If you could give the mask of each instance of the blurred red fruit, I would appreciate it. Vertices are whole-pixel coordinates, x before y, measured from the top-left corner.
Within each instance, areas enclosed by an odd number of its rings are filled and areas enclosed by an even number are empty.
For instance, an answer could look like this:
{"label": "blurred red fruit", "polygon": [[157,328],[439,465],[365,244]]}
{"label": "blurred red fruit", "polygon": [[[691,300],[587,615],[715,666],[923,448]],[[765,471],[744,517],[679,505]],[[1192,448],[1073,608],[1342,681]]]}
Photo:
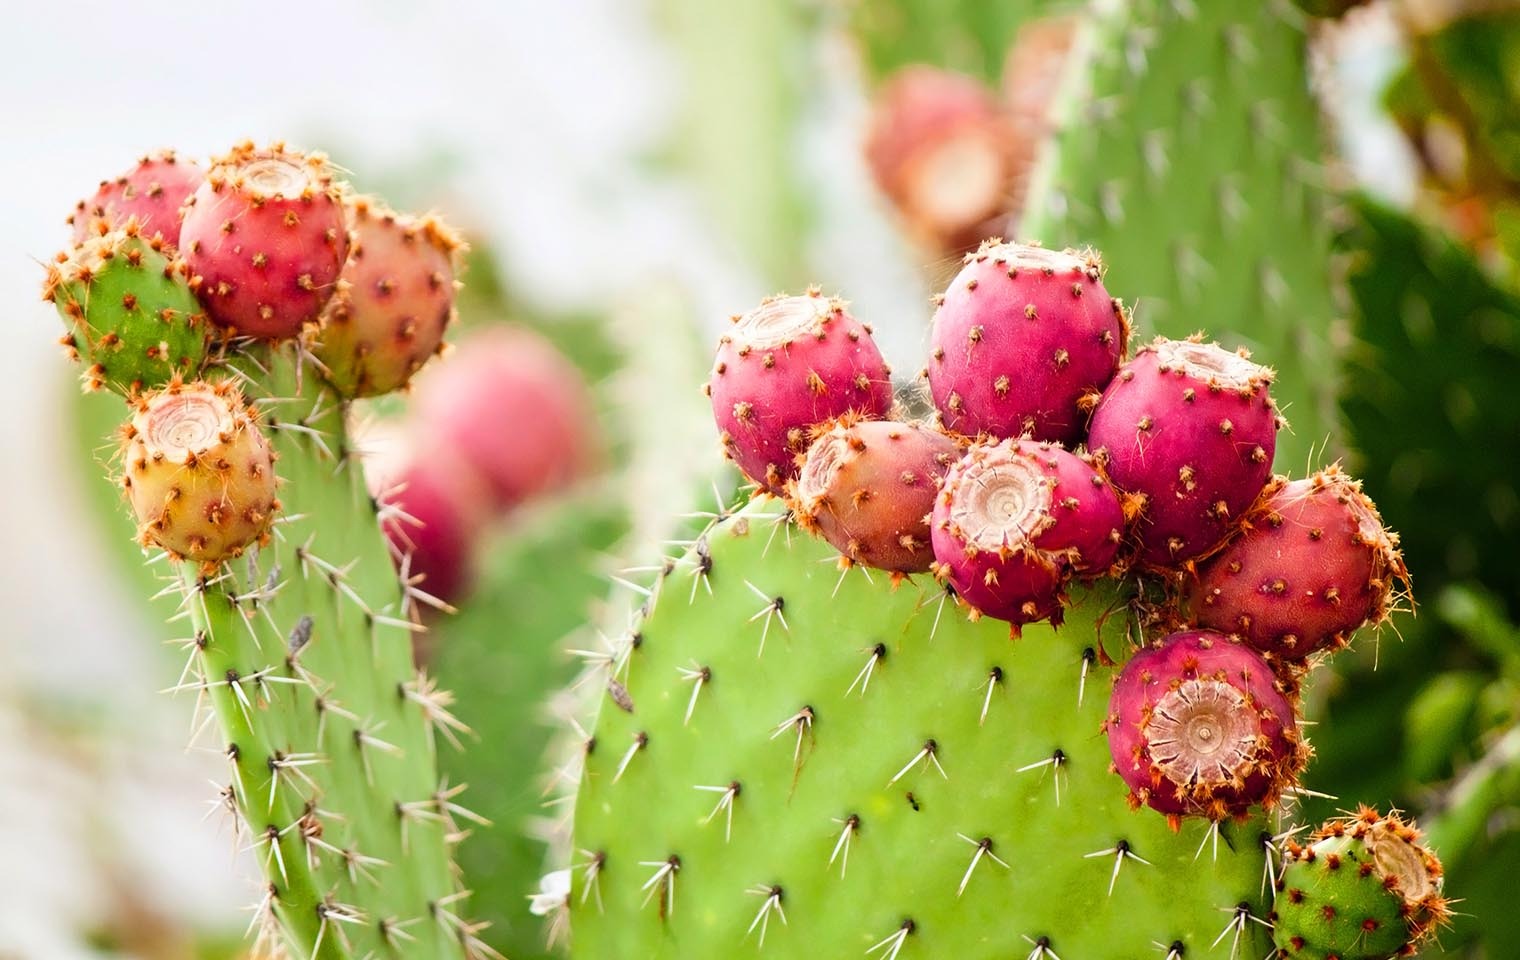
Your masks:
{"label": "blurred red fruit", "polygon": [[565,487],[586,472],[594,460],[596,436],[593,402],[579,370],[543,337],[524,329],[499,327],[480,330],[464,339],[453,353],[431,366],[418,380],[413,406],[417,425],[429,438],[476,471],[498,509],[506,509]]}

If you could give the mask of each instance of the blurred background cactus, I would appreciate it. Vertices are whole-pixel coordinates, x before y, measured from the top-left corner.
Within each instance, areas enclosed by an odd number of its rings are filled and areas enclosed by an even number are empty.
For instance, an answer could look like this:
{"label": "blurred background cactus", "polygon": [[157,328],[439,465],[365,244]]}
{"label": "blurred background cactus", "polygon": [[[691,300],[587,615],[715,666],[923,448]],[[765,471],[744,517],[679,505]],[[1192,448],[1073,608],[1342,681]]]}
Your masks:
{"label": "blurred background cactus", "polygon": [[[12,158],[17,215],[0,273],[12,309],[35,299],[36,265],[94,213],[130,194],[124,185],[70,207],[137,155],[175,144],[183,161],[254,134],[325,145],[363,188],[404,209],[440,209],[470,241],[449,363],[474,373],[362,403],[354,425],[374,490],[389,490],[428,526],[386,526],[455,615],[425,608],[415,654],[453,701],[462,750],[440,743],[441,772],[483,817],[456,853],[483,942],[513,958],[548,956],[549,925],[528,910],[545,872],[572,862],[551,739],[583,711],[572,649],[596,651],[640,597],[608,583],[682,537],[675,516],[732,502],[699,385],[720,323],[769,292],[819,283],[872,325],[902,388],[928,341],[929,299],[959,267],[959,254],[992,234],[1101,248],[1144,336],[1208,331],[1274,365],[1291,432],[1280,435],[1280,472],[1342,460],[1402,537],[1420,614],[1359,642],[1306,690],[1316,756],[1309,778],[1300,816],[1315,823],[1359,801],[1406,810],[1424,825],[1462,904],[1423,956],[1502,957],[1520,937],[1506,867],[1520,857],[1520,583],[1508,553],[1520,518],[1520,425],[1509,386],[1520,366],[1520,15],[1502,4],[1385,0],[1328,20],[1283,2],[1243,11],[1183,0],[1097,5],[889,0],[739,5],[664,0],[639,8],[587,0],[562,10],[459,10],[424,22],[406,11],[312,13],[324,29],[349,33],[358,59],[312,80],[321,96],[274,94],[251,82],[185,92],[185,114],[216,118],[204,128],[127,96],[95,62],[22,104],[15,123],[58,159]],[[196,821],[226,760],[182,753],[191,699],[153,696],[177,681],[178,651],[160,649],[179,597],[143,602],[162,587],[130,541],[134,528],[100,468],[123,405],[110,394],[80,395],[50,346],[59,322],[38,307],[4,369],[13,400],[0,432],[13,456],[6,489],[35,509],[20,510],[0,589],[18,627],[4,632],[0,719],[12,734],[0,752],[0,844],[45,865],[31,884],[0,887],[0,950],[24,956],[231,956],[246,948],[231,907],[260,900],[255,851]],[[471,402],[515,422],[510,451],[454,431]],[[104,7],[74,25],[115,50],[148,28]],[[53,122],[81,100],[103,97],[117,112],[88,135]],[[178,34],[224,30],[214,4],[173,24]],[[141,81],[179,87],[185,69],[147,59]],[[20,36],[55,35],[57,13],[25,11]],[[21,57],[0,68],[13,90],[44,66]],[[398,57],[433,75],[417,87],[392,74]],[[185,54],[205,72],[219,66],[209,47]],[[492,90],[490,116],[463,108]],[[170,351],[193,354],[193,328]],[[106,366],[102,382],[137,377]]]}

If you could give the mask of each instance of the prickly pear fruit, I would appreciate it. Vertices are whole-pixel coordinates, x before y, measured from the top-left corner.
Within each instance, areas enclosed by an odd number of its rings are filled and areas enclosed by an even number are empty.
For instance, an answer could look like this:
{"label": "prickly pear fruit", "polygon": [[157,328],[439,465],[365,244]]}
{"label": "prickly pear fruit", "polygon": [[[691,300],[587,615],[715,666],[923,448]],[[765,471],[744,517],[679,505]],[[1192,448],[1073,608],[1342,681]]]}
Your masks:
{"label": "prickly pear fruit", "polygon": [[1307,845],[1288,842],[1273,911],[1274,939],[1282,957],[1297,960],[1381,960],[1412,955],[1450,915],[1442,893],[1442,867],[1435,855],[1421,844],[1421,832],[1395,815],[1384,816],[1364,805],[1355,815],[1329,822],[1312,835]]}
{"label": "prickly pear fruit", "polygon": [[60,342],[87,367],[81,377],[88,391],[108,386],[127,396],[140,389],[161,387],[176,375],[194,377],[199,372],[208,352],[210,326],[191,288],[186,264],[172,256],[159,235],[146,240],[132,217],[120,228],[86,240],[49,266],[42,296],[55,304],[69,331]]}
{"label": "prickly pear fruit", "polygon": [[927,572],[934,559],[927,522],[941,478],[960,453],[955,441],[923,425],[890,421],[857,421],[847,417],[819,429],[796,480],[791,482],[789,502],[800,525],[822,536],[851,561],[898,573]]}
{"label": "prickly pear fruit", "polygon": [[947,475],[931,519],[931,537],[938,575],[952,586],[959,596],[980,613],[1020,625],[1048,618],[1059,624],[1063,585],[1074,574],[1103,574],[1114,563],[1124,527],[1122,508],[1111,485],[1081,459],[1053,444],[1007,440],[973,445]]}
{"label": "prickly pear fruit", "polygon": [[372,491],[382,502],[382,527],[400,571],[417,588],[447,604],[459,601],[468,590],[473,577],[474,551],[486,512],[487,502],[472,471],[435,451],[423,456],[414,451],[404,462],[386,470],[370,473]]}
{"label": "prickly pear fruit", "polygon": [[266,541],[278,507],[273,451],[258,425],[256,411],[246,406],[232,383],[180,382],[177,378],[162,389],[139,397],[131,419],[122,429],[122,487],[138,521],[142,545],[157,545],[173,555],[211,566],[240,555],[250,543]]}
{"label": "prickly pear fruit", "polygon": [[1274,806],[1284,788],[1294,783],[1308,758],[1308,747],[1300,739],[1293,705],[1280,688],[1271,668],[1259,654],[1219,633],[1197,630],[1170,634],[1157,645],[1135,655],[1116,678],[1105,725],[1114,766],[1130,789],[1132,806],[1146,804],[1172,818],[1195,814],[1217,821],[1246,815],[1252,805]]}
{"label": "prickly pear fruit", "polygon": [[164,150],[141,158],[133,168],[112,180],[101,181],[96,193],[89,200],[81,200],[67,221],[72,227],[73,241],[77,244],[121,226],[130,218],[135,218],[146,238],[158,233],[169,248],[177,247],[179,240],[181,207],[203,182],[205,173],[196,163],[179,159],[172,150]]}
{"label": "prickly pear fruit", "polygon": [[1117,488],[1144,499],[1136,531],[1142,565],[1161,569],[1206,556],[1227,538],[1268,481],[1280,420],[1268,390],[1274,372],[1215,344],[1159,338],[1139,351],[1110,383],[1092,416],[1088,442]]}
{"label": "prickly pear fruit", "polygon": [[748,478],[770,493],[783,495],[786,481],[797,476],[797,460],[806,452],[812,427],[853,412],[867,418],[887,417],[893,403],[889,371],[867,327],[847,312],[844,301],[824,297],[815,288],[804,295],[768,298],[757,308],[733,319],[734,327],[720,339],[712,375],[707,387],[724,449]]}
{"label": "prickly pear fruit", "polygon": [[348,253],[348,234],[342,202],[325,156],[298,152],[277,143],[265,150],[246,142],[216,161],[191,199],[181,224],[180,249],[192,271],[204,280],[199,292],[213,321],[244,336],[278,339],[296,336],[304,324],[316,320],[335,290]]}
{"label": "prickly pear fruit", "polygon": [[399,214],[371,197],[344,198],[351,244],[340,287],[328,303],[322,317],[319,342],[313,351],[328,370],[328,380],[346,397],[382,395],[403,386],[442,345],[445,329],[454,317],[455,261],[463,242],[435,216],[415,217]]}
{"label": "prickly pear fruit", "polygon": [[1230,633],[1260,651],[1290,660],[1301,660],[1317,650],[1344,646],[1352,634],[1366,623],[1381,623],[1389,614],[1395,583],[1409,579],[1395,535],[1384,528],[1374,503],[1362,492],[1360,483],[1333,466],[1306,479],[1274,482],[1246,515],[1242,533],[1200,567],[1190,587],[1188,606],[1199,626]]}
{"label": "prickly pear fruit", "polygon": [[879,189],[890,199],[912,231],[937,249],[963,249],[977,243],[984,235],[981,228],[1004,209],[1008,186],[1014,174],[1014,136],[1009,121],[990,92],[972,77],[929,66],[915,65],[897,72],[881,91],[871,115],[865,148],[866,161]]}
{"label": "prickly pear fruit", "polygon": [[987,242],[967,260],[943,296],[934,317],[928,378],[933,398],[946,429],[969,436],[984,434],[997,438],[1024,436],[1074,445],[1082,436],[1091,406],[1115,374],[1127,345],[1128,325],[1121,305],[1109,296],[1101,281],[1101,266],[1096,254],[1052,251],[1033,246]]}
{"label": "prickly pear fruit", "polygon": [[496,326],[478,331],[463,340],[454,352],[418,379],[413,405],[417,423],[441,445],[480,476],[499,509],[511,508],[532,497],[552,492],[579,478],[595,461],[597,444],[594,406],[580,372],[546,340],[528,330]]}

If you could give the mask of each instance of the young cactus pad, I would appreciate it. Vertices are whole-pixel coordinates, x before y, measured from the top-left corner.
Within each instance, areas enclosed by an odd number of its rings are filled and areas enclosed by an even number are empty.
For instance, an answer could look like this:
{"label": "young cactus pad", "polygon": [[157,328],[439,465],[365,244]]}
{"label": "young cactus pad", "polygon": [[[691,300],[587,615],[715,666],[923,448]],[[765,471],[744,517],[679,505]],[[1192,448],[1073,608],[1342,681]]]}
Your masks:
{"label": "young cactus pad", "polygon": [[271,544],[206,574],[197,563],[177,563],[190,625],[183,630],[190,659],[182,687],[209,702],[219,722],[219,743],[230,761],[231,779],[223,798],[238,809],[241,838],[259,860],[267,883],[253,922],[260,947],[273,948],[282,940],[296,957],[337,960],[370,956],[444,958],[486,955],[471,925],[460,919],[464,906],[449,854],[470,815],[460,807],[456,786],[439,780],[433,725],[450,723],[445,697],[412,668],[411,621],[361,472],[345,438],[344,407],[308,362],[298,375],[294,344],[242,356],[238,362],[254,374],[239,378],[277,454],[283,510]]}
{"label": "young cactus pad", "polygon": [[1191,818],[1175,833],[1159,813],[1130,809],[1102,732],[1111,680],[1139,630],[1114,582],[1077,594],[1061,629],[1034,623],[1013,643],[1003,622],[970,622],[927,576],[895,582],[885,573],[838,567],[829,546],[796,531],[775,502],[753,506],[716,524],[663,576],[644,616],[621,646],[586,756],[576,809],[577,864],[568,901],[575,957],[715,957],[748,955],[901,958],[1160,958],[1176,944],[1191,958],[1260,957],[1269,950],[1266,927],[1264,822],[1255,818],[1219,826]]}

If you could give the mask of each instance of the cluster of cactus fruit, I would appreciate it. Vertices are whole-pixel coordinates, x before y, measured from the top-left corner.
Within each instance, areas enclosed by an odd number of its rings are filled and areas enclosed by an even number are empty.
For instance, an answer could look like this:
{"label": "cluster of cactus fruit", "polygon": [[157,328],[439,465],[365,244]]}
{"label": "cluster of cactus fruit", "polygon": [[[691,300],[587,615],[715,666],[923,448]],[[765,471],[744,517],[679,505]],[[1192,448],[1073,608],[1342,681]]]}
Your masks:
{"label": "cluster of cactus fruit", "polygon": [[65,346],[85,367],[85,389],[110,389],[126,399],[131,417],[122,428],[117,471],[145,547],[168,566],[169,589],[182,592],[188,662],[179,685],[216,719],[231,776],[221,795],[263,866],[265,885],[254,915],[255,951],[327,958],[367,956],[494,956],[462,909],[466,896],[450,854],[476,817],[437,771],[436,739],[458,740],[449,694],[412,664],[418,604],[433,599],[398,549],[399,578],[380,527],[411,521],[389,496],[370,496],[346,422],[350,401],[404,388],[442,344],[454,310],[459,239],[435,217],[402,215],[346,186],[322,155],[244,143],[205,167],[165,153],[147,157],[78,206],[71,219],[75,244],[49,264],[43,297],[56,305],[66,327]]}
{"label": "cluster of cactus fruit", "polygon": [[[826,955],[1100,957],[1256,956],[1262,937],[1282,956],[1347,960],[1411,954],[1447,917],[1437,862],[1410,826],[1365,810],[1302,841],[1285,822],[1310,755],[1299,702],[1304,679],[1363,627],[1380,627],[1409,586],[1396,541],[1357,482],[1334,465],[1299,480],[1271,476],[1277,432],[1286,425],[1270,395],[1273,371],[1209,341],[1157,339],[1130,354],[1130,312],[1106,291],[1097,254],[991,241],[972,254],[937,304],[925,377],[936,413],[930,422],[905,419],[870,328],[818,291],[766,300],[722,336],[708,389],[724,452],[756,487],[752,505],[723,511],[682,556],[667,561],[622,641],[589,656],[608,693],[580,760],[575,839],[582,860],[538,899],[572,918],[577,955],[714,956],[788,937],[782,952]],[[851,852],[869,861],[863,881],[849,873]],[[1086,688],[1110,681],[1106,708]],[[793,524],[829,544],[792,539]]]}

